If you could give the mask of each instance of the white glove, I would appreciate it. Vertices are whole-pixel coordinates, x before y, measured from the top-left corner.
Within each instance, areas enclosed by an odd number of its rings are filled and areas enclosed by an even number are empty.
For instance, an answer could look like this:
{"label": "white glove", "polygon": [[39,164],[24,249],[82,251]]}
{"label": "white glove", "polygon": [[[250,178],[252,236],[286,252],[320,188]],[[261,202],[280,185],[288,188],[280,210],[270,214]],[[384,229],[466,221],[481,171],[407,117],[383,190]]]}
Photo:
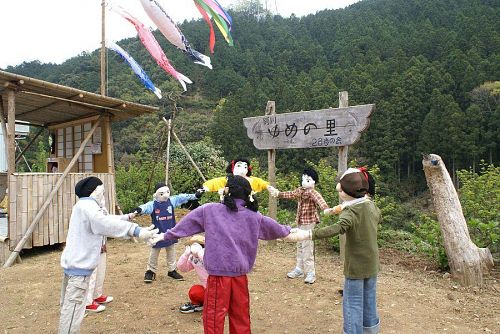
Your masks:
{"label": "white glove", "polygon": [[146,242],[159,232],[159,230],[158,229],[154,229],[154,225],[152,225],[146,228],[141,228],[138,236],[141,240],[146,241]]}
{"label": "white glove", "polygon": [[280,192],[279,190],[270,185],[268,185],[267,188],[268,192],[269,190],[270,195],[274,197],[278,197],[278,196]]}
{"label": "white glove", "polygon": [[198,253],[203,249],[201,245],[200,244],[195,242],[191,246],[191,253],[196,256],[198,256]]}
{"label": "white glove", "polygon": [[337,215],[341,213],[342,211],[342,206],[340,205],[338,205],[332,208],[328,208],[324,210],[324,214],[327,215],[333,215],[333,214]]}
{"label": "white glove", "polygon": [[311,230],[291,229],[290,234],[286,237],[284,239],[285,241],[290,242],[296,242],[306,240],[312,240],[312,230]]}
{"label": "white glove", "polygon": [[147,244],[152,247],[156,245],[159,242],[164,240],[164,233],[158,233],[160,234],[155,234],[147,240]]}

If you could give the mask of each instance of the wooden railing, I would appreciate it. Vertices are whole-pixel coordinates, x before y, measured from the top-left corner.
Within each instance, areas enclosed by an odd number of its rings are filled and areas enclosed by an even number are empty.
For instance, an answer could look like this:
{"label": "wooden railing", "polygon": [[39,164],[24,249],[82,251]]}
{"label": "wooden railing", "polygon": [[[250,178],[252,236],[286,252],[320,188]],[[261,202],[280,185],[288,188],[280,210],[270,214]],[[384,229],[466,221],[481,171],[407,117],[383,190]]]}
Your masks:
{"label": "wooden railing", "polygon": [[[83,178],[90,176],[95,176],[101,179],[105,187],[106,203],[109,212],[113,215],[115,206],[115,182],[113,174],[103,173],[69,173],[34,230],[30,239],[23,248],[30,248],[38,246],[51,245],[65,242],[72,209],[77,200],[74,190],[76,183]],[[9,177],[9,188],[8,234],[10,249],[13,250],[28,228],[54,186],[62,175],[62,173],[15,173]]]}

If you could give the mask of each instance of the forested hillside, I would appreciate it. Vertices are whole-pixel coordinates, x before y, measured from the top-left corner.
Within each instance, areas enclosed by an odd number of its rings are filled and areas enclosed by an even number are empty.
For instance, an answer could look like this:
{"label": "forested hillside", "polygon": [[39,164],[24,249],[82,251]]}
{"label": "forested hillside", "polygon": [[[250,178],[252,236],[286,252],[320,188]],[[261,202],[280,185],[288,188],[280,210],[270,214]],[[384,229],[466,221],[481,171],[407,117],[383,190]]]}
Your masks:
{"label": "forested hillside", "polygon": [[[145,89],[127,65],[113,52],[108,53],[108,95],[132,101],[160,106],[161,113],[114,124],[116,178],[119,201],[124,209],[131,209],[150,197],[150,183],[164,179],[163,148],[165,125],[160,118],[164,116],[173,118],[175,131],[207,177],[221,176],[228,160],[240,156],[251,158],[255,175],[266,177],[267,153],[254,148],[243,127],[242,118],[263,115],[268,100],[275,100],[277,113],[292,112],[338,106],[338,91],[349,91],[349,105],[373,103],[377,105],[369,128],[360,141],[348,149],[351,164],[369,165],[377,180],[377,204],[381,207],[384,219],[380,242],[408,250],[425,251],[446,267],[446,259],[438,226],[429,208],[425,194],[427,189],[421,165],[422,152],[441,155],[460,190],[462,204],[474,242],[480,247],[490,247],[495,254],[499,253],[499,211],[500,146],[500,2],[492,0],[364,0],[341,10],[326,10],[304,17],[283,18],[266,12],[258,0],[241,1],[232,11],[234,47],[229,47],[219,34],[212,60],[213,70],[194,64],[180,52],[172,47],[158,31],[154,33],[174,67],[194,81],[183,94],[176,80],[166,74],[153,60],[136,37],[117,42],[140,63],[165,96],[161,101]],[[337,164],[336,148],[313,149],[281,150],[277,152],[278,187],[285,190],[297,186],[297,177],[306,164],[316,167],[320,175],[319,189],[328,203],[336,203],[335,180]],[[67,60],[61,65],[28,62],[5,70],[99,93],[99,49]],[[174,192],[190,192],[200,186],[201,180],[177,145],[173,145],[170,152],[170,178]],[[180,27],[195,49],[208,54],[208,28],[202,20],[182,22]],[[294,221],[293,204],[280,202],[279,221]],[[40,152],[44,142],[40,142],[38,154],[31,153],[29,159],[35,162],[46,158]],[[263,213],[266,209],[266,197],[261,195]]]}
{"label": "forested hillside", "polygon": [[[481,159],[495,163],[499,158],[500,117],[498,87],[496,93],[486,83],[500,79],[500,6],[496,0],[452,0],[365,0],[340,10],[325,10],[309,16],[284,18],[266,14],[258,1],[245,1],[232,11],[234,47],[227,46],[220,35],[212,59],[213,71],[192,63],[155,30],[155,34],[174,66],[195,81],[182,95],[178,83],[157,66],[137,38],[118,41],[143,67],[167,97],[160,101],[144,87],[117,55],[109,52],[108,95],[163,107],[161,114],[171,114],[175,102],[178,109],[175,125],[182,140],[188,143],[198,141],[208,135],[228,159],[240,155],[259,158],[264,164],[266,155],[254,149],[250,140],[244,134],[241,118],[263,114],[267,100],[275,100],[278,113],[338,106],[338,91],[348,90],[350,104],[376,103],[376,108],[369,130],[350,151],[351,158],[368,165],[378,165],[385,178],[422,186],[421,152],[431,152],[441,154],[450,167],[454,169],[473,167]],[[95,92],[99,91],[99,56],[97,50],[90,54],[84,53],[59,65],[30,62],[5,70]],[[123,153],[135,154],[141,149],[152,150],[158,135],[154,130],[158,128],[159,118],[155,116],[117,125],[115,134],[117,161],[121,161]],[[278,168],[284,172],[297,169],[307,160],[315,161],[326,156],[335,159],[335,149],[282,151],[278,153]],[[200,20],[181,23],[181,29],[196,49],[207,52],[207,25]]]}

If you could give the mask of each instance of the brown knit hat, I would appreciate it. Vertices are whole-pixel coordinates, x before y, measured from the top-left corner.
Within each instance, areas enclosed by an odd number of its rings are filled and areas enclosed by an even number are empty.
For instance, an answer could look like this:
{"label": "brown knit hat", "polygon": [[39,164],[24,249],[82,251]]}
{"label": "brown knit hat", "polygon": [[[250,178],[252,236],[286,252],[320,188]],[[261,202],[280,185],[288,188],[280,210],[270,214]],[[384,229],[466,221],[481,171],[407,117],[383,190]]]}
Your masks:
{"label": "brown knit hat", "polygon": [[341,177],[339,182],[342,189],[345,193],[352,197],[356,198],[360,198],[364,196],[368,191],[369,186],[368,181],[365,175],[359,169],[355,168],[349,168]]}

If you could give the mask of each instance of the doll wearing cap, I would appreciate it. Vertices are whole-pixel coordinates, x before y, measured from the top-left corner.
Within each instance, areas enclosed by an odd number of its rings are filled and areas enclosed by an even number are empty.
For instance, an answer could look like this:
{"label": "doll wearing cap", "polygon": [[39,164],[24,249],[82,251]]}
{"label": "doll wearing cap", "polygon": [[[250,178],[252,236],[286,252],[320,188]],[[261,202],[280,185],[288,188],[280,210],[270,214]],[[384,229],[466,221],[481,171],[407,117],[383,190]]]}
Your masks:
{"label": "doll wearing cap", "polygon": [[85,313],[86,305],[85,301],[88,294],[90,278],[101,259],[101,250],[106,237],[123,238],[138,237],[146,242],[159,231],[151,228],[141,228],[137,224],[127,221],[134,217],[130,215],[109,215],[105,207],[105,190],[102,181],[96,177],[88,177],[79,181],[75,187],[75,194],[80,198],[72,208],[65,248],[61,256],[61,263],[64,273],[63,283],[61,291],[61,306],[59,326],[59,333],[78,333]]}
{"label": "doll wearing cap", "polygon": [[186,303],[180,307],[180,313],[186,313],[199,312],[203,310],[203,304],[205,291],[207,284],[208,273],[205,268],[203,260],[205,249],[204,251],[205,239],[203,235],[195,235],[189,239],[186,246],[185,251],[181,256],[177,262],[177,268],[182,272],[188,272],[194,269],[199,279],[200,284],[196,284],[191,287],[188,294],[189,296],[190,302]]}
{"label": "doll wearing cap", "polygon": [[[229,175],[237,175],[241,176],[245,178],[250,182],[251,188],[254,193],[260,192],[264,190],[269,190],[274,189],[269,183],[269,182],[257,177],[252,176],[252,168],[248,159],[242,158],[238,158],[230,161],[226,169],[226,173]],[[227,177],[219,177],[206,181],[203,185],[203,190],[211,192],[219,192],[219,195],[223,196],[223,192],[227,182]]]}
{"label": "doll wearing cap", "polygon": [[[170,196],[170,189],[163,183],[158,183],[155,188],[154,200],[148,202],[134,209],[134,212],[141,214],[150,214],[151,216],[153,225],[161,232],[166,232],[176,225],[174,209],[189,201],[198,200],[202,195],[203,191],[199,189],[196,193],[190,194],[181,194]],[[176,264],[175,245],[178,240],[167,240],[169,241],[160,242],[153,246],[151,250],[144,278],[144,283],[150,283],[156,279],[156,274],[158,270],[158,260],[161,249],[166,249],[167,276],[177,280],[183,280],[183,276],[178,273],[176,269]]]}
{"label": "doll wearing cap", "polygon": [[313,240],[331,237],[340,234],[346,234],[344,270],[343,311],[344,322],[343,329],[344,333],[378,333],[380,324],[376,303],[377,275],[379,271],[379,255],[377,241],[377,230],[382,218],[379,209],[367,194],[370,188],[368,175],[358,168],[349,168],[342,176],[336,188],[341,199],[348,204],[342,211],[337,224],[312,231],[294,231],[285,241]]}
{"label": "doll wearing cap", "polygon": [[[280,192],[277,188],[270,191],[272,196],[284,199],[289,199],[297,201],[297,210],[295,222],[300,230],[311,231],[320,220],[317,210],[318,208],[327,213],[329,209],[327,204],[320,193],[314,189],[319,180],[317,172],[311,168],[305,168],[301,177],[301,186],[293,191]],[[312,285],[316,279],[314,261],[314,243],[310,240],[297,241],[296,262],[296,267],[286,275],[292,279],[306,276],[304,282]]]}

